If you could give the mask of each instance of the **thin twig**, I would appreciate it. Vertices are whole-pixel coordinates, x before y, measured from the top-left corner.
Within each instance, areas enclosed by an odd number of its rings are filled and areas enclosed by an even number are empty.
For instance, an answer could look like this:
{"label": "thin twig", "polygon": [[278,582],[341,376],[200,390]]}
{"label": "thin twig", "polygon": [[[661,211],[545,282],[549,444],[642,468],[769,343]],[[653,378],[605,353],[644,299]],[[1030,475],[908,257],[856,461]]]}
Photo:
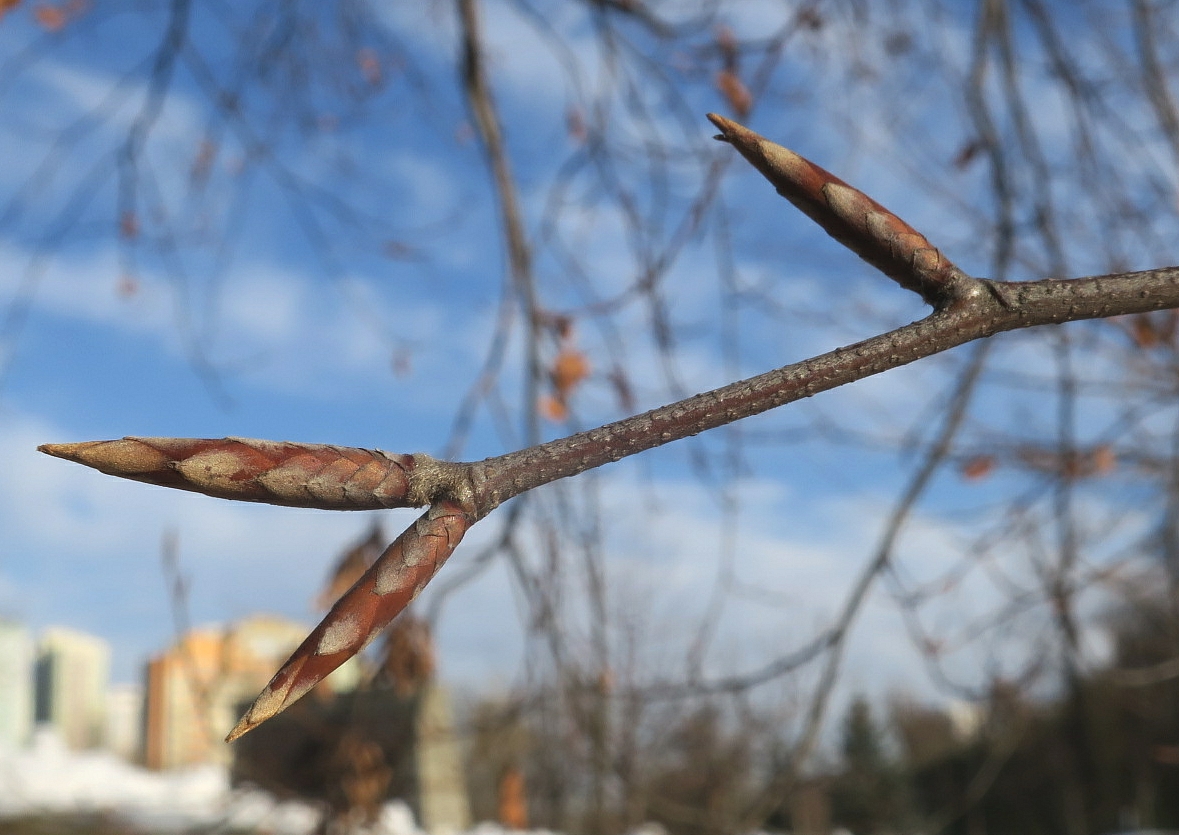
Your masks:
{"label": "thin twig", "polygon": [[457,0],[462,34],[462,51],[461,72],[464,89],[488,158],[500,211],[502,228],[513,286],[525,315],[526,373],[524,383],[524,413],[526,417],[526,443],[536,443],[540,435],[537,406],[542,371],[539,350],[539,306],[532,263],[532,254],[525,230],[518,192],[503,138],[498,116],[484,69],[482,37],[477,0]]}

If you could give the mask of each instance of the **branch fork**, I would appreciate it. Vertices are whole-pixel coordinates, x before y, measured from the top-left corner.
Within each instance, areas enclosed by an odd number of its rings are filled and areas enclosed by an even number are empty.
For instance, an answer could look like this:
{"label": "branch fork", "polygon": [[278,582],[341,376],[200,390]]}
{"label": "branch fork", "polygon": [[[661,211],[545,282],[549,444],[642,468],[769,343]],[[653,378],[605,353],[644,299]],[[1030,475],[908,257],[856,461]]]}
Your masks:
{"label": "branch fork", "polygon": [[218,440],[143,438],[42,445],[40,450],[117,476],[228,499],[334,510],[360,510],[428,506],[341,598],[275,675],[227,738],[231,742],[291,705],[347,659],[356,654],[419,594],[456,548],[468,529],[501,503],[544,484],[810,396],[1006,330],[1179,307],[1179,267],[1070,280],[1048,279],[1023,283],[996,282],[966,275],[915,229],[880,204],[817,165],[722,116],[709,115],[722,140],[732,145],[785,197],[836,239],[904,288],[920,295],[934,310],[925,318],[873,338],[588,431],[479,462],[453,464],[420,453],[402,454],[340,446],[232,438]]}

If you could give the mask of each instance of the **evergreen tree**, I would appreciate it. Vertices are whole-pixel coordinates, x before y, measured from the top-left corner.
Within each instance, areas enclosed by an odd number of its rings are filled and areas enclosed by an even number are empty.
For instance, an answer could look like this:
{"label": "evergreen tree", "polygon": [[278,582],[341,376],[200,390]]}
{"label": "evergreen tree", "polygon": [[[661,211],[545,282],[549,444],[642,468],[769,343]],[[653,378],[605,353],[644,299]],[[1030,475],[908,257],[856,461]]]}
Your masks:
{"label": "evergreen tree", "polygon": [[896,769],[885,753],[880,730],[874,721],[869,703],[859,696],[850,706],[844,722],[841,749],[843,759],[842,768],[832,785],[832,817],[834,823],[847,828],[857,835],[865,835],[899,829],[901,821],[901,793]]}

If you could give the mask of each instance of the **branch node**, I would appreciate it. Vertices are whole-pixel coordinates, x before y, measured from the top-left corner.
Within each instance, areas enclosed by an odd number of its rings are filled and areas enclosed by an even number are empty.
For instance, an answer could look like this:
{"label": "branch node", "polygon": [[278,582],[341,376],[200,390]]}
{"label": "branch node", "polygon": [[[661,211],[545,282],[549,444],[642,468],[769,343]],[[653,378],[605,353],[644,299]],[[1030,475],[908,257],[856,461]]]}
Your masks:
{"label": "branch node", "polygon": [[431,505],[441,501],[451,501],[468,512],[474,512],[475,494],[468,465],[440,460],[424,453],[414,453],[411,457],[414,463],[412,468],[408,470],[408,487],[406,499],[415,506]]}

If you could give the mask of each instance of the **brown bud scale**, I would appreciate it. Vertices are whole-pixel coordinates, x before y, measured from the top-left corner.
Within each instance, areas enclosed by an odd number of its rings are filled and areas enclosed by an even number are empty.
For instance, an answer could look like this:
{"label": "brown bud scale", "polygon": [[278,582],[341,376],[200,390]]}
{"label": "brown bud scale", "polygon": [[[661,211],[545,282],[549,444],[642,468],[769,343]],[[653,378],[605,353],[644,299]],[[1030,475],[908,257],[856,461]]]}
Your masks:
{"label": "brown bud scale", "polygon": [[227,738],[231,742],[288,707],[334,670],[365,647],[417,596],[455,549],[475,519],[452,502],[442,501],[434,505],[394,541],[350,590],[343,595],[272,679]]}
{"label": "brown bud scale", "polygon": [[732,145],[776,187],[777,191],[823,228],[827,233],[905,288],[912,290],[936,308],[947,297],[950,286],[959,271],[927,239],[899,217],[865,194],[809,160],[724,117],[709,113],[709,119],[723,131],[723,139]]}
{"label": "brown bud scale", "polygon": [[81,463],[105,473],[154,484],[197,492],[220,498],[288,506],[344,510],[361,510],[421,506],[420,498],[410,495],[410,474],[415,466],[415,456],[359,448],[238,438],[208,439],[140,438],[130,437],[119,440],[45,445],[38,448],[48,454]]}

